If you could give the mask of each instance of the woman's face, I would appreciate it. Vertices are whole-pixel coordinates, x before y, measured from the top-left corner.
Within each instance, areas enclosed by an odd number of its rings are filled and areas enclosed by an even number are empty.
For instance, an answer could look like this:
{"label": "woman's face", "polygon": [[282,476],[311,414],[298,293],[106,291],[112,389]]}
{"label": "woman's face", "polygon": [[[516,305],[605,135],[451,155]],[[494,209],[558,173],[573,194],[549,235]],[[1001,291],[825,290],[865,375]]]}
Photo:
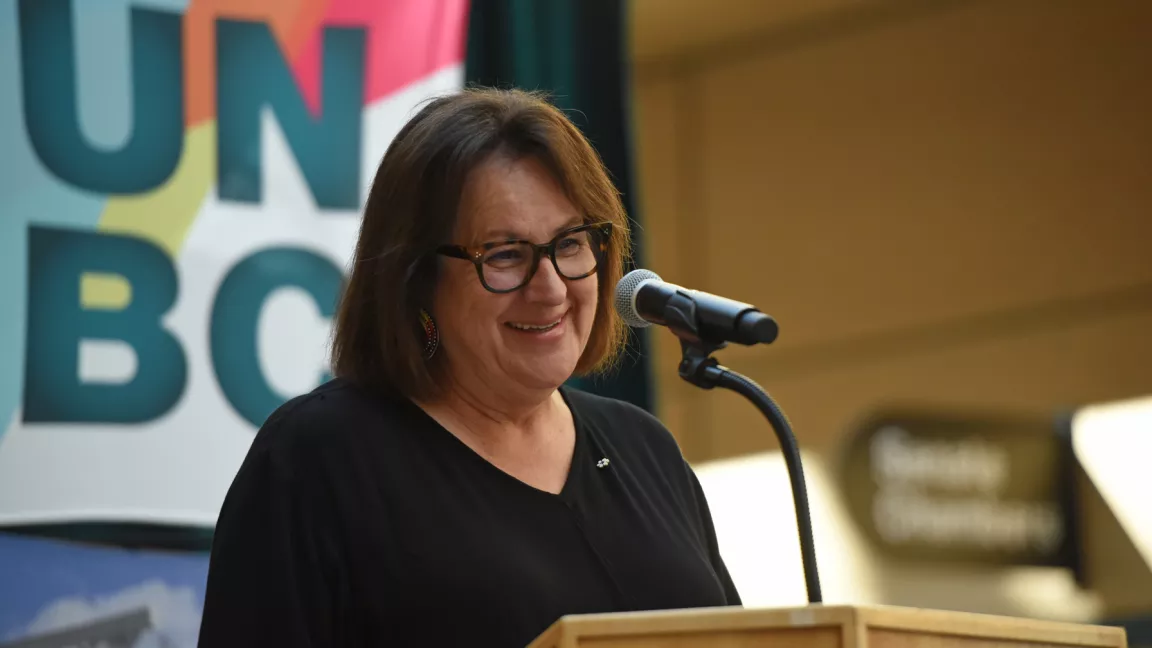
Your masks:
{"label": "woman's face", "polygon": [[[560,276],[546,254],[542,254],[533,278],[518,290],[503,294],[492,293],[483,287],[471,262],[442,256],[440,278],[432,314],[440,330],[442,348],[452,381],[475,388],[538,391],[554,389],[570,378],[587,344],[594,321],[598,295],[598,274],[571,281]],[[452,243],[473,247],[514,238],[544,245],[560,231],[583,223],[583,216],[544,165],[531,156],[514,159],[497,155],[473,171],[463,187],[456,228]]]}

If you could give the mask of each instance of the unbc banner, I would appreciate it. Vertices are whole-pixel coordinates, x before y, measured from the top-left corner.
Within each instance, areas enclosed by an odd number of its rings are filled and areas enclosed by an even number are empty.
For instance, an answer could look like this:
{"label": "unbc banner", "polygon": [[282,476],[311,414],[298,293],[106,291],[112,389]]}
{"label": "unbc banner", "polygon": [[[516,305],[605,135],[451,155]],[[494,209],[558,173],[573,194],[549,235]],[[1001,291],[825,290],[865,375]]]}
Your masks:
{"label": "unbc banner", "polygon": [[423,99],[461,87],[467,0],[100,0],[0,0],[0,406],[0,524],[108,520],[210,525],[256,429],[277,405],[325,380],[330,318],[355,240],[360,212],[375,168],[393,136]]}

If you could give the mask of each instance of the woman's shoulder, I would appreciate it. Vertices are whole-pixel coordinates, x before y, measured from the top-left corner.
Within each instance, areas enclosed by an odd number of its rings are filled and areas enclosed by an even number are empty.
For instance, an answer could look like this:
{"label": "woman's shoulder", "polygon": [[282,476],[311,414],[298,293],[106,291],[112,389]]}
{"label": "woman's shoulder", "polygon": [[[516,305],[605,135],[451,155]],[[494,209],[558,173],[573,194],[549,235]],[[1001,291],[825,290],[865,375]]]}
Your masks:
{"label": "woman's shoulder", "polygon": [[337,378],[327,381],[308,392],[289,399],[271,413],[257,432],[252,444],[252,452],[270,451],[274,452],[307,453],[352,444],[368,430],[378,436],[403,425],[404,401],[369,394],[361,388],[345,380]]}

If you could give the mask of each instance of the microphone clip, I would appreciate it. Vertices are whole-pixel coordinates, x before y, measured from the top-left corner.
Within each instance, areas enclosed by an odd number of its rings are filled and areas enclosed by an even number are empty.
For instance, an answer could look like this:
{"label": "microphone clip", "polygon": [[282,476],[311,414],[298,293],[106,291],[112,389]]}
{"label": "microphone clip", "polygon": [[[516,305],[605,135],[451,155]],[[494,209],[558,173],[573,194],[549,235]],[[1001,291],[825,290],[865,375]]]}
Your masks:
{"label": "microphone clip", "polygon": [[681,378],[698,387],[705,389],[713,389],[722,375],[722,369],[716,359],[712,358],[711,354],[727,346],[727,342],[721,339],[710,339],[702,333],[697,316],[697,303],[691,296],[683,291],[678,290],[668,301],[664,308],[665,324],[681,341],[682,357],[678,371]]}
{"label": "microphone clip", "polygon": [[680,377],[691,384],[704,389],[712,389],[718,385],[725,369],[721,367],[716,359],[710,354],[719,349],[710,346],[691,343],[681,339],[682,357],[678,370]]}

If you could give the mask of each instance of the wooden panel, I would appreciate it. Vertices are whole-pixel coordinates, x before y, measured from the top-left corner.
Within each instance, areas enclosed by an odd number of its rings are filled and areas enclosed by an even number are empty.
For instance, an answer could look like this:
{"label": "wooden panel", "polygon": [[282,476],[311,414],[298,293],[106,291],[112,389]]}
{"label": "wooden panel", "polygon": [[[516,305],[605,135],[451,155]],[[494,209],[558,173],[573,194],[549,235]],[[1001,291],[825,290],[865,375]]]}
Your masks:
{"label": "wooden panel", "polygon": [[[757,633],[770,629],[774,632],[784,632],[795,638],[810,637],[816,646],[843,645],[847,648],[856,648],[851,642],[841,640],[852,636],[849,630],[856,618],[856,609],[846,606],[817,606],[804,608],[752,609],[730,607],[605,614],[576,615],[562,619],[531,644],[529,648],[565,648],[588,645],[590,641],[649,641],[658,636],[664,646],[670,641],[683,641],[678,636],[698,640],[705,635],[724,635],[735,641],[752,641]],[[833,644],[819,643],[832,640]],[[809,644],[797,643],[800,647]]]}
{"label": "wooden panel", "polygon": [[860,608],[858,617],[859,623],[867,628],[867,646],[881,646],[887,648],[910,648],[914,646],[928,646],[943,648],[972,648],[985,646],[999,648],[1034,646],[1065,646],[1126,647],[1126,638],[1123,630],[1118,628],[1054,622],[1039,620],[946,611],[876,606]]}
{"label": "wooden panel", "polygon": [[[1152,279],[1148,245],[1152,231],[1152,78],[1152,4],[1143,0],[1090,1],[1010,0],[951,4],[949,9],[759,58],[747,58],[703,71],[698,82],[702,108],[698,125],[702,210],[693,217],[705,230],[698,253],[711,264],[694,286],[757,304],[778,318],[788,345],[817,345],[961,318],[1018,305],[1088,295]],[[728,355],[768,353],[736,347]]]}
{"label": "wooden panel", "polygon": [[555,624],[529,648],[563,648],[581,646],[608,648],[671,646],[745,647],[772,646],[864,648],[862,644],[894,646],[1008,646],[1046,645],[1122,648],[1127,644],[1123,629],[956,612],[875,606],[813,606],[796,608],[768,609],[720,608],[571,616]]}
{"label": "wooden panel", "polygon": [[[850,355],[837,365],[805,371],[793,365],[775,365],[770,357],[758,362],[732,361],[727,364],[750,375],[769,390],[789,416],[801,445],[808,449],[829,449],[868,413],[889,405],[910,405],[944,410],[1054,415],[1081,404],[1131,397],[1152,392],[1152,346],[1147,335],[1152,329],[1152,303],[1148,310],[1099,320],[1088,319],[1078,324],[1020,332],[924,348],[854,363]],[[739,396],[717,390],[708,393],[710,446],[712,456],[733,456],[775,447],[775,438],[760,414]]]}
{"label": "wooden panel", "polygon": [[886,630],[881,630],[868,633],[868,648],[920,648],[924,647],[939,648],[1065,648],[1070,644],[1039,643],[1028,641],[1002,640],[967,637],[945,636]]}
{"label": "wooden panel", "polygon": [[686,633],[671,635],[656,633],[647,636],[590,638],[579,640],[576,645],[580,647],[601,648],[681,648],[706,646],[710,648],[775,648],[781,646],[797,648],[842,648],[841,633],[837,628],[811,628],[807,629],[770,629],[746,631],[722,631],[703,633]]}
{"label": "wooden panel", "polygon": [[722,47],[731,41],[753,38],[766,31],[818,15],[876,0],[775,0],[768,2],[761,0],[726,0],[719,5],[690,0],[633,0],[628,3],[631,14],[632,33],[631,38],[633,57],[646,60],[682,56],[687,53],[713,47]]}
{"label": "wooden panel", "polygon": [[[654,79],[659,91],[641,91],[637,123],[650,264],[668,280],[758,304],[781,322],[781,338],[767,349],[728,348],[719,354],[728,365],[750,374],[779,396],[806,447],[828,447],[870,408],[890,401],[1035,412],[1152,392],[1147,317],[1114,310],[1110,292],[1152,285],[1152,217],[1152,69],[1152,3],[1138,0],[1048,2],[1044,0],[1006,0],[995,2],[945,3],[910,19],[838,30],[830,37],[686,72],[666,69],[640,80],[642,89]],[[751,407],[733,395],[697,391],[675,376],[678,348],[668,331],[654,330],[659,410],[694,462],[774,447],[772,435]]]}
{"label": "wooden panel", "polygon": [[[687,158],[679,154],[682,148],[691,144],[690,138],[679,137],[680,131],[677,126],[683,118],[680,100],[685,87],[668,74],[650,75],[637,85],[634,94],[637,113],[645,117],[636,121],[637,139],[645,144],[637,149],[639,197],[636,202],[643,227],[637,234],[644,244],[641,265],[659,274],[666,281],[677,283],[688,281],[697,271],[690,258],[682,253],[682,244],[691,238],[691,231],[683,232],[679,226],[694,201],[690,194],[692,186],[678,183],[677,178],[683,175],[679,162]],[[655,403],[658,415],[673,432],[686,455],[695,456],[704,452],[700,435],[693,435],[690,431],[699,428],[700,423],[686,420],[699,396],[676,375],[680,352],[675,337],[663,331],[651,331],[649,339],[653,345],[653,372],[655,388]]]}

